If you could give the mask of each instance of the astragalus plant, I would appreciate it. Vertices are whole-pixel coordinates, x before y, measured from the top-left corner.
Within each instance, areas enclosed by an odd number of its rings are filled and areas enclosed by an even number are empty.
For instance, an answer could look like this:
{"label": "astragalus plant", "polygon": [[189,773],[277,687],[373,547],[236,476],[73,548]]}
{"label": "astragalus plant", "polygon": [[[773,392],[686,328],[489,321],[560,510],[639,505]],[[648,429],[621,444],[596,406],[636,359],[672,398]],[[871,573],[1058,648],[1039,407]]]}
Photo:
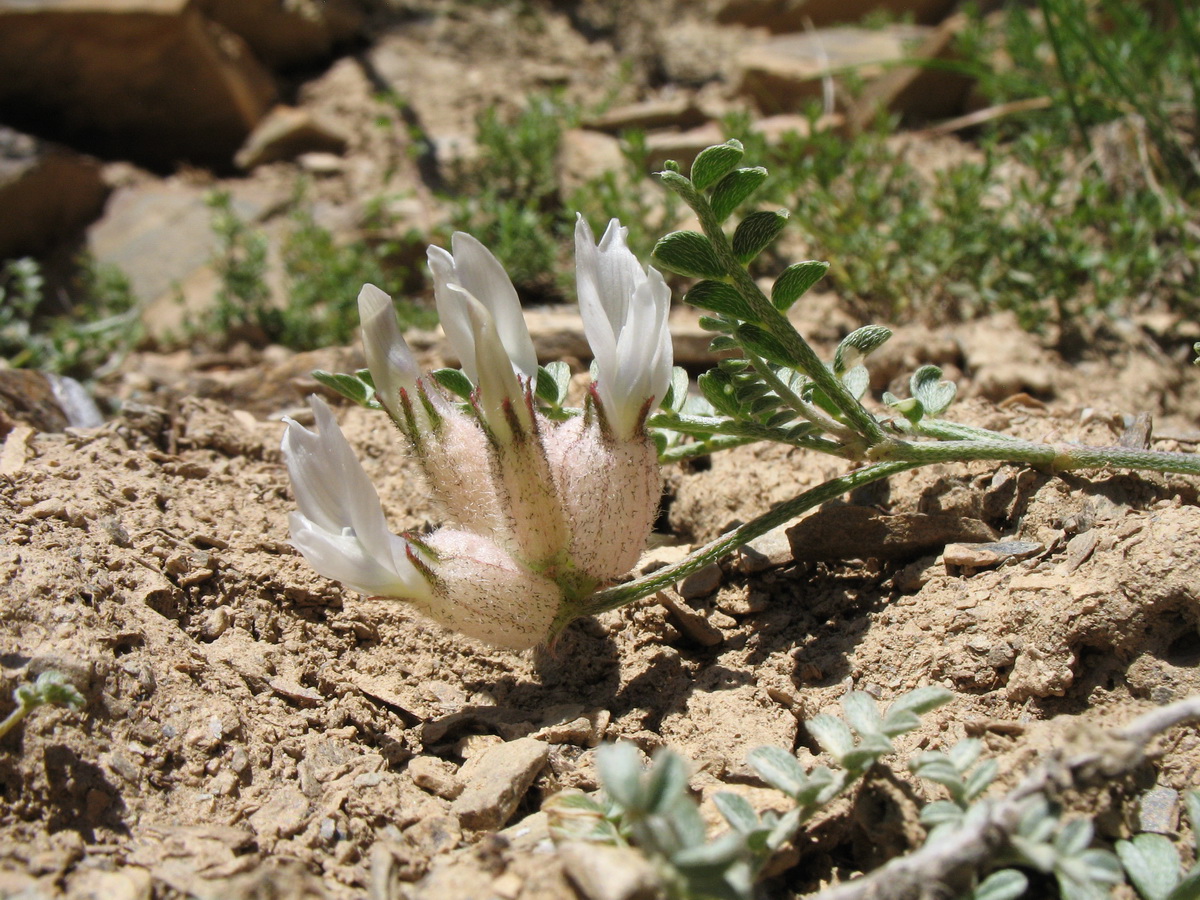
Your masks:
{"label": "astragalus plant", "polygon": [[[673,366],[667,320],[670,292],[659,270],[636,260],[616,219],[597,243],[582,217],[576,225],[577,294],[585,333],[595,358],[582,408],[566,407],[571,371],[561,360],[539,365],[512,283],[495,257],[472,236],[455,234],[451,252],[432,246],[428,256],[442,328],[462,368],[421,373],[401,332],[389,297],[368,284],[358,296],[367,369],[354,374],[315,374],[342,395],[388,414],[420,467],[446,522],[431,534],[398,536],[389,531],[377,494],[323,401],[312,400],[318,432],[290,422],[282,445],[300,510],[291,517],[293,543],[319,572],[365,594],[402,599],[440,624],[498,646],[523,650],[552,640],[572,620],[619,607],[661,589],[808,509],[861,486],[923,465],[974,460],[1024,464],[1054,472],[1116,467],[1198,475],[1200,455],[1028,441],[946,418],[957,388],[928,364],[913,372],[907,399],[884,393],[881,407],[863,404],[869,381],[864,361],[892,335],[883,325],[867,325],[849,333],[826,363],[787,319],[787,310],[826,273],[827,263],[807,260],[785,268],[766,295],[746,268],[787,225],[788,211],[752,211],[728,232],[725,223],[768,177],[762,167],[742,167],[743,146],[733,139],[700,152],[687,177],[671,162],[659,178],[691,207],[704,232],[677,231],[659,240],[653,256],[658,266],[698,280],[683,299],[705,312],[700,324],[715,334],[711,348],[728,356],[697,380],[699,395],[689,396],[687,373]],[[625,583],[657,515],[659,465],[765,439],[844,458],[850,471],[803,493],[695,551],[682,562]]]}

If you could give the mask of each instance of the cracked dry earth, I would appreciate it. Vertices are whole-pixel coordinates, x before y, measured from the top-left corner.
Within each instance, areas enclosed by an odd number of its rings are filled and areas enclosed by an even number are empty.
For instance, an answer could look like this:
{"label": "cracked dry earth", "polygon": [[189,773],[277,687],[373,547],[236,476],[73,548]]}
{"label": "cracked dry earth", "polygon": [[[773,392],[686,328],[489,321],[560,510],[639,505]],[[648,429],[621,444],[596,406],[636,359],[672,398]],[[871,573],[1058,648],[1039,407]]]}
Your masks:
{"label": "cracked dry earth", "polygon": [[[748,751],[764,742],[793,748],[807,765],[818,758],[801,720],[836,707],[848,687],[870,691],[884,702],[920,684],[945,684],[957,697],[903,741],[899,759],[976,734],[1001,762],[1001,790],[1042,754],[1200,688],[1200,518],[1196,479],[1111,473],[1051,474],[982,464],[934,466],[871,487],[813,514],[791,534],[775,534],[667,594],[571,627],[553,651],[523,655],[491,650],[440,630],[395,604],[361,599],[316,576],[287,543],[288,481],[278,453],[279,413],[299,406],[311,368],[352,369],[352,352],[328,352],[198,368],[185,357],[134,359],[110,390],[127,401],[123,413],[100,428],[43,434],[15,422],[0,454],[0,714],[14,688],[50,668],[63,672],[87,697],[82,713],[41,708],[0,744],[0,895],[90,898],[540,898],[577,896],[571,866],[547,844],[539,803],[561,788],[595,788],[594,748],[603,741],[628,739],[648,753],[667,744],[690,758],[697,796],[736,790],[761,810],[779,802],[743,762]],[[996,319],[950,331],[902,330],[875,367],[879,391],[931,356],[964,379],[958,418],[1027,437],[1109,444],[1126,434],[1122,413],[1153,413],[1157,448],[1195,450],[1200,403],[1194,370],[1140,345],[1120,345],[1102,359],[1066,363]],[[665,472],[667,512],[643,567],[653,566],[841,470],[839,462],[774,447],[752,447]],[[930,789],[881,772],[821,817],[769,886],[776,897],[869,869],[922,839],[915,813]],[[1200,736],[1188,727],[1161,739],[1136,774],[1102,792],[1064,798],[1074,810],[1095,815],[1104,837],[1125,836],[1137,821],[1137,798],[1154,785],[1179,792],[1200,782]],[[337,414],[380,489],[396,530],[423,527],[434,514],[380,415],[344,407]],[[990,561],[959,545],[999,538],[1024,541],[1019,557]]]}

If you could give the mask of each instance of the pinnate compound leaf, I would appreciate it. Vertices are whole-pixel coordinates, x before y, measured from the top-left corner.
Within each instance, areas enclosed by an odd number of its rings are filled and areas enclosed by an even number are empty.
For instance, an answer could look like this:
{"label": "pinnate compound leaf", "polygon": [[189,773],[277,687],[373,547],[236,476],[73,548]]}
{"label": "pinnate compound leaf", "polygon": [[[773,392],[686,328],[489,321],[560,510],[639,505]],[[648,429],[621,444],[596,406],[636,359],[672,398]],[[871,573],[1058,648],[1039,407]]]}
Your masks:
{"label": "pinnate compound leaf", "polygon": [[712,339],[709,345],[709,353],[720,353],[741,350],[740,345],[732,337],[725,335],[720,335]]}
{"label": "pinnate compound leaf", "polygon": [[927,365],[920,367],[910,378],[910,391],[912,396],[920,401],[926,413],[935,416],[942,414],[952,403],[957,393],[956,383],[941,380],[942,371],[938,366]]}
{"label": "pinnate compound leaf", "polygon": [[867,325],[854,330],[841,341],[835,353],[833,367],[834,373],[840,376],[846,371],[862,364],[867,357],[890,339],[892,332],[886,326],[876,325]]}
{"label": "pinnate compound leaf", "polygon": [[767,169],[760,167],[735,169],[721,179],[713,189],[710,196],[710,206],[718,221],[723,221],[743,202],[750,197],[767,178]]}
{"label": "pinnate compound leaf", "polygon": [[696,231],[677,231],[666,235],[658,241],[653,250],[653,258],[659,265],[676,273],[690,277],[719,279],[728,274],[718,259],[709,239]]}
{"label": "pinnate compound leaf", "polygon": [[841,764],[843,757],[854,749],[854,742],[853,735],[848,725],[840,719],[827,714],[819,714],[805,721],[805,727],[818,744]]}
{"label": "pinnate compound leaf", "polygon": [[949,702],[954,696],[949,690],[937,685],[930,685],[916,689],[901,696],[892,703],[884,717],[882,732],[891,738],[915,729],[920,723],[918,717]]}
{"label": "pinnate compound leaf", "polygon": [[771,334],[762,328],[752,323],[746,323],[736,328],[735,334],[744,347],[769,362],[778,365],[789,367],[793,367],[795,361],[791,359],[789,354],[782,344]]}
{"label": "pinnate compound leaf", "polygon": [[1024,895],[1028,887],[1028,878],[1017,869],[1003,869],[992,873],[977,886],[970,896],[969,900],[1014,900]]}
{"label": "pinnate compound leaf", "polygon": [[740,406],[737,400],[735,388],[729,375],[718,368],[699,376],[697,383],[700,391],[717,413],[736,419],[740,413]]}
{"label": "pinnate compound leaf", "polygon": [[544,367],[539,366],[535,386],[536,396],[544,402],[552,406],[561,406],[565,401],[571,378],[570,366],[561,361],[554,361],[549,363]]}
{"label": "pinnate compound leaf", "polygon": [[635,746],[627,741],[598,748],[596,755],[596,764],[605,792],[617,803],[626,809],[641,809],[641,779],[643,772],[640,756]]}
{"label": "pinnate compound leaf", "polygon": [[923,754],[910,764],[915,775],[945,786],[956,800],[960,800],[963,793],[963,780],[961,774],[945,754],[935,752]]}
{"label": "pinnate compound leaf", "polygon": [[660,814],[674,806],[676,802],[686,791],[688,779],[687,765],[681,756],[669,750],[659,750],[655,755],[645,791],[645,807],[648,812]]}
{"label": "pinnate compound leaf", "polygon": [[731,139],[722,144],[710,146],[699,153],[691,166],[691,181],[696,190],[703,191],[716,183],[730,173],[740,162],[744,154],[743,144],[735,139]]}
{"label": "pinnate compound leaf", "polygon": [[551,835],[557,840],[584,840],[614,844],[619,843],[619,836],[614,824],[605,817],[606,809],[592,797],[580,791],[571,790],[562,792],[551,797],[544,802],[542,808],[546,814]]}
{"label": "pinnate compound leaf", "polygon": [[879,734],[882,724],[882,720],[877,703],[871,695],[864,691],[850,691],[843,698],[841,702],[847,722],[859,735],[865,736]]}
{"label": "pinnate compound leaf", "polygon": [[441,386],[455,395],[465,400],[469,400],[474,388],[469,378],[460,369],[443,368],[431,372],[432,376]]}
{"label": "pinnate compound leaf", "polygon": [[713,797],[713,801],[718,810],[730,825],[741,834],[748,834],[760,828],[761,824],[753,807],[746,798],[738,794],[723,791],[716,793]]}
{"label": "pinnate compound leaf", "polygon": [[976,738],[967,738],[958,742],[948,751],[947,756],[959,772],[965,772],[978,760],[983,748],[982,741]]}
{"label": "pinnate compound leaf", "polygon": [[725,334],[731,334],[735,331],[736,326],[723,318],[700,315],[698,323],[702,329],[709,331]]}
{"label": "pinnate compound leaf", "polygon": [[685,301],[698,308],[718,313],[732,319],[753,321],[757,319],[748,303],[735,288],[723,282],[710,280],[705,280],[696,284],[685,296]]}
{"label": "pinnate compound leaf", "polygon": [[750,262],[775,239],[786,224],[790,214],[785,208],[775,211],[761,211],[750,213],[738,225],[732,238],[732,247],[735,257],[743,264]]}
{"label": "pinnate compound leaf", "polygon": [[841,756],[839,760],[845,769],[851,772],[857,773],[865,770],[875,763],[879,758],[889,753],[894,749],[889,741],[880,735],[865,740],[857,747]]}
{"label": "pinnate compound leaf", "polygon": [[993,781],[998,773],[999,766],[997,760],[989,759],[980,764],[967,778],[965,784],[965,800],[972,801],[981,795]]}
{"label": "pinnate compound leaf", "polygon": [[1115,846],[1116,852],[1131,882],[1144,900],[1167,900],[1180,881],[1180,859],[1172,841],[1161,834],[1145,833],[1136,835],[1130,840],[1117,841]]}
{"label": "pinnate compound leaf", "polygon": [[358,405],[370,408],[382,408],[375,398],[375,391],[373,385],[356,375],[341,373],[333,373],[318,369],[311,372],[312,377],[319,383]]}
{"label": "pinnate compound leaf", "polygon": [[1066,823],[1055,837],[1054,846],[1063,856],[1078,856],[1091,845],[1094,834],[1094,829],[1089,819],[1077,818]]}
{"label": "pinnate compound leaf", "polygon": [[782,272],[773,285],[771,298],[774,306],[784,313],[828,271],[829,263],[824,261],[810,260],[790,265]]}
{"label": "pinnate compound leaf", "polygon": [[963,809],[952,801],[944,800],[938,800],[930,803],[921,809],[918,820],[923,824],[929,826],[935,826],[947,823],[959,823],[963,818]]}
{"label": "pinnate compound leaf", "polygon": [[748,756],[747,762],[769,785],[794,798],[807,785],[807,776],[797,760],[791,753],[779,747],[767,745],[753,749]]}

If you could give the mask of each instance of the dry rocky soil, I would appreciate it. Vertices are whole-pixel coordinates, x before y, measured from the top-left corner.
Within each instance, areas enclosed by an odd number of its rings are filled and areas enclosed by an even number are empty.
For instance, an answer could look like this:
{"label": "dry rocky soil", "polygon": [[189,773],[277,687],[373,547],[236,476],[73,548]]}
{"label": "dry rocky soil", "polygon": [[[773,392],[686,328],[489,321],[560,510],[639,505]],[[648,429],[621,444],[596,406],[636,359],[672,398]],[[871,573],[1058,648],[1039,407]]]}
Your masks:
{"label": "dry rocky soil", "polygon": [[[693,787],[715,829],[714,791],[738,791],[762,810],[780,803],[744,763],[754,746],[778,744],[816,765],[820,751],[801,723],[858,688],[886,703],[918,685],[944,684],[956,697],[901,742],[894,776],[881,770],[804,834],[768,889],[781,897],[868,870],[921,842],[916,811],[936,794],[902,774],[907,756],[976,735],[1002,766],[996,790],[1008,788],[1042,755],[1079,746],[1156,705],[1200,693],[1200,479],[1114,472],[1054,473],[981,463],[932,466],[866,489],[814,513],[791,534],[776,533],[677,590],[572,626],[552,649],[523,655],[493,650],[445,632],[395,603],[366,600],[317,576],[288,544],[287,515],[294,505],[279,451],[281,413],[301,417],[313,367],[348,371],[362,364],[357,347],[298,354],[275,348],[216,355],[136,353],[99,390],[122,409],[99,427],[39,430],[18,418],[0,424],[0,713],[13,689],[49,669],[64,673],[87,698],[81,713],[43,707],[0,742],[0,896],[98,898],[559,898],[586,892],[579,864],[554,853],[539,805],[563,788],[596,789],[595,747],[628,739],[648,754],[669,745],[690,759]],[[1200,441],[1200,378],[1180,355],[1164,353],[1152,327],[1099,330],[1091,351],[1066,359],[1003,316],[961,326],[902,328],[874,360],[874,394],[904,385],[914,366],[935,361],[960,381],[959,419],[1032,439],[1106,444],[1143,437],[1155,448],[1195,451]],[[642,568],[654,567],[845,469],[844,462],[758,445],[664,471],[664,515]],[[1200,735],[1190,726],[1159,739],[1140,768],[1100,790],[1061,798],[1072,813],[1093,815],[1105,841],[1146,826],[1186,834],[1179,793],[1200,783]],[[420,529],[435,520],[423,488],[381,414],[342,406],[337,415],[380,490],[395,530]],[[827,356],[849,324],[831,297],[818,297],[798,312],[798,323]],[[1026,554],[993,564],[947,545],[1005,538],[1029,542]],[[1154,823],[1138,799],[1155,786],[1163,804]],[[695,334],[693,321],[680,311],[679,333]],[[1134,417],[1145,412],[1154,423],[1147,437]]]}

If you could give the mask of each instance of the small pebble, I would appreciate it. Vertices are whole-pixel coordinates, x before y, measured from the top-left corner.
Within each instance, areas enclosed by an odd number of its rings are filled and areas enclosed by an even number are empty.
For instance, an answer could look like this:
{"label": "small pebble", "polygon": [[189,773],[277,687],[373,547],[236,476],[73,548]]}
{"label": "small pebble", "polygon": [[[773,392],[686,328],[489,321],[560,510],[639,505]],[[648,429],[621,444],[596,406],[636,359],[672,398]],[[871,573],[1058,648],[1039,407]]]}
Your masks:
{"label": "small pebble", "polygon": [[957,566],[967,568],[988,568],[997,566],[1011,559],[1024,559],[1034,555],[1042,550],[1043,546],[1039,543],[1027,541],[1002,541],[982,543],[955,543],[946,545],[942,553],[943,561],[946,566]]}
{"label": "small pebble", "polygon": [[1176,790],[1162,786],[1157,786],[1146,792],[1140,799],[1138,813],[1139,831],[1170,835],[1175,833],[1178,817],[1180,795]]}
{"label": "small pebble", "polygon": [[716,563],[712,563],[685,577],[678,585],[679,594],[686,600],[697,599],[707,596],[715,592],[722,582],[723,574],[720,566]]}

